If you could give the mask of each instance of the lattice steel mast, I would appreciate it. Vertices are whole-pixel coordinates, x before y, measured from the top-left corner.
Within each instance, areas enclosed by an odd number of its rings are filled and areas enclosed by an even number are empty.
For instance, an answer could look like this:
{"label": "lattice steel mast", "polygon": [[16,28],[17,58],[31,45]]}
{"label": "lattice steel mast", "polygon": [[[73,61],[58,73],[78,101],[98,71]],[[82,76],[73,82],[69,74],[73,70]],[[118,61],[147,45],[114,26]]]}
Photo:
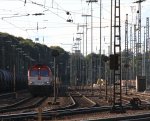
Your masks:
{"label": "lattice steel mast", "polygon": [[150,45],[149,32],[149,17],[147,17],[146,20],[146,53],[148,53],[150,49]]}
{"label": "lattice steel mast", "polygon": [[141,40],[141,3],[146,0],[139,0],[133,3],[138,3],[138,12],[137,10],[138,16],[138,39],[136,47],[136,51],[137,59],[136,66],[137,64],[136,68],[137,66],[137,73],[136,71],[137,76],[141,76],[142,74],[142,70],[141,72],[142,68],[142,62],[141,64],[142,61],[140,55],[141,57],[141,43],[142,45]]}
{"label": "lattice steel mast", "polygon": [[122,110],[123,110],[122,103],[122,98],[121,83],[121,32],[120,27],[121,29],[120,20],[120,0],[115,0],[115,4],[114,8],[115,6],[114,13],[114,56],[113,54],[111,58],[110,58],[111,60],[109,61],[113,60],[113,70],[112,68],[114,76],[113,77],[113,104],[112,111],[114,111],[118,110],[118,108]]}
{"label": "lattice steel mast", "polygon": [[[137,46],[136,45],[137,41],[136,32],[136,24],[134,24],[134,57],[136,54],[136,50]],[[136,73],[137,70],[138,69],[134,70],[134,78],[136,76],[137,72]],[[135,57],[133,60],[135,64]]]}
{"label": "lattice steel mast", "polygon": [[129,63],[128,58],[129,60],[128,55],[128,14],[126,14],[125,28],[125,65],[124,66],[126,70],[126,93],[125,93],[127,96],[127,84],[129,73],[128,66],[129,68]]}
{"label": "lattice steel mast", "polygon": [[149,17],[147,17],[146,20],[146,56],[145,54],[146,58],[145,60],[146,64],[145,62],[146,70],[145,69],[146,74],[146,89],[148,86],[147,87],[148,84],[148,80],[150,80],[150,75],[149,77],[150,69],[150,63],[149,65],[150,61],[149,53],[150,51],[150,44],[149,31]]}

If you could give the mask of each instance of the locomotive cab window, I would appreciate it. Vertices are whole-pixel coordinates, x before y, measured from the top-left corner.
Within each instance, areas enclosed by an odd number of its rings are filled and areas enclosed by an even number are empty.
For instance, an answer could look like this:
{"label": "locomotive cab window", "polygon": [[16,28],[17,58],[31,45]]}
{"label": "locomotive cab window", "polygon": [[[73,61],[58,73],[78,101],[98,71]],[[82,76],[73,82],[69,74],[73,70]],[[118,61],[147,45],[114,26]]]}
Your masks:
{"label": "locomotive cab window", "polygon": [[39,71],[37,70],[31,70],[30,75],[30,76],[35,77],[37,77],[39,75]]}
{"label": "locomotive cab window", "polygon": [[47,77],[49,76],[49,71],[47,70],[41,70],[40,72],[40,76]]}

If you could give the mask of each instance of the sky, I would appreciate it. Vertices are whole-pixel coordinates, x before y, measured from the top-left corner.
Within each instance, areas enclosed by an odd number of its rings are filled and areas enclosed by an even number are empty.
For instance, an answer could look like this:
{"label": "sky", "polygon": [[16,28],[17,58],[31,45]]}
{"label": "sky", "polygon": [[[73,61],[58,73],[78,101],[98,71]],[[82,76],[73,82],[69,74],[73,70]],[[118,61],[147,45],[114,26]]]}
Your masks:
{"label": "sky", "polygon": [[[92,33],[93,42],[92,40],[93,45],[91,50],[91,16],[87,17],[87,36],[85,28],[86,22],[86,17],[82,15],[91,15],[91,4],[83,0],[0,0],[0,32],[5,32],[18,37],[22,37],[26,39],[31,39],[36,42],[50,46],[58,46],[62,47],[65,51],[72,52],[74,51],[74,45],[78,46],[78,38],[82,39],[81,40],[80,47],[77,48],[82,50],[80,51],[84,54],[93,52],[98,53],[100,49],[100,28],[99,30],[100,24],[100,0],[97,2],[93,2],[92,4],[93,34]],[[111,0],[101,0],[102,4],[101,10],[101,28],[102,32],[101,37],[102,38],[101,43],[101,54],[108,54],[108,47],[110,44],[110,4]],[[128,14],[128,20],[130,24],[129,26],[134,25],[137,21],[137,17],[138,3],[132,3],[136,0],[121,0],[121,38],[122,45],[124,42],[124,35],[125,31],[124,29],[126,17],[126,14]],[[142,26],[145,26],[146,22],[146,17],[150,17],[150,4],[149,0],[142,3]],[[85,46],[86,36],[87,38],[87,53]],[[68,23],[67,20],[72,20]],[[142,32],[144,31],[142,27]],[[122,49],[125,47],[123,45]],[[113,7],[114,9],[114,4]],[[83,43],[84,40],[84,45]]]}

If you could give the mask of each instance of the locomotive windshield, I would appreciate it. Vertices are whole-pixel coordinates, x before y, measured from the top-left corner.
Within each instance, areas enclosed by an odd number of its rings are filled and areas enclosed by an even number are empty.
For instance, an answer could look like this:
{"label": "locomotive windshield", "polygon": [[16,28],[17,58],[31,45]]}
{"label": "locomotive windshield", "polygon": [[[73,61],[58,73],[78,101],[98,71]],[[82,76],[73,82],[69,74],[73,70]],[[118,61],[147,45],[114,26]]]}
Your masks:
{"label": "locomotive windshield", "polygon": [[41,70],[40,72],[40,76],[46,77],[49,76],[49,71],[47,70]]}
{"label": "locomotive windshield", "polygon": [[33,77],[37,77],[39,75],[39,71],[37,70],[31,70],[30,75]]}
{"label": "locomotive windshield", "polygon": [[32,70],[31,69],[30,76],[35,77],[41,76],[44,77],[48,77],[49,75],[49,71],[47,70],[42,69],[38,70],[34,70],[36,69]]}

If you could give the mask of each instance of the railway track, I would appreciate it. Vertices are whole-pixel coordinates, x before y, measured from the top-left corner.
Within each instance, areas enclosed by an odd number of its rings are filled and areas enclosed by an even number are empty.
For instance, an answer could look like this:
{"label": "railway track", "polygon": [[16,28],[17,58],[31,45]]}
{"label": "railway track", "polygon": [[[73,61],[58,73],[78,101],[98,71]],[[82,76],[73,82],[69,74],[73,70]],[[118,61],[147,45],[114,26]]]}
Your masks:
{"label": "railway track", "polygon": [[[57,105],[53,105],[48,103],[48,101],[52,102],[53,101],[53,97],[49,97],[47,100],[43,101],[43,105],[42,103],[33,110],[29,110],[28,106],[26,109],[28,110],[18,111],[12,111],[15,113],[4,114],[0,114],[0,120],[11,119],[15,119],[22,120],[25,118],[29,120],[27,121],[30,121],[30,119],[35,120],[37,120],[39,114],[41,114],[43,120],[48,120],[61,119],[68,118],[73,116],[78,117],[78,115],[86,115],[91,113],[94,114],[100,113],[99,116],[101,116],[101,114],[107,115],[107,119],[102,116],[103,118],[92,119],[95,120],[112,120],[116,119],[119,121],[132,119],[132,120],[136,118],[136,117],[140,119],[145,118],[144,120],[149,119],[150,115],[149,113],[138,114],[130,115],[130,112],[125,113],[125,115],[121,114],[120,113],[119,116],[115,117],[114,117],[111,115],[115,115],[110,113],[112,106],[110,105],[109,107],[108,105],[104,106],[103,105],[99,106],[96,101],[98,97],[96,99],[96,96],[85,96],[84,93],[82,93],[78,92],[74,93],[73,92],[69,94],[71,95],[67,97],[58,97],[57,101],[60,103]],[[124,105],[124,107],[127,111],[130,110],[134,112],[131,105]],[[42,111],[40,112],[39,110],[42,106]],[[39,99],[35,99],[33,102],[37,101]],[[19,106],[19,108],[23,107],[24,106]],[[29,104],[33,101],[29,102],[27,103]],[[129,101],[129,97],[131,97],[130,95],[128,98]],[[143,110],[144,113],[146,110]],[[15,109],[11,108],[14,110],[17,110]],[[138,110],[135,111],[135,112],[137,111],[138,113]],[[95,99],[92,98],[95,97]],[[18,107],[16,106],[15,106],[16,108]],[[141,110],[139,111],[143,112]],[[147,112],[148,111],[150,112],[148,109]],[[118,115],[119,114],[115,114],[116,115]],[[24,105],[26,105],[25,103]]]}
{"label": "railway track", "polygon": [[40,97],[36,98],[32,98],[34,97],[30,98],[27,98],[27,99],[22,102],[24,103],[21,103],[17,104],[19,103],[10,106],[8,107],[2,108],[0,111],[0,113],[9,113],[7,112],[11,113],[15,111],[15,113],[22,112],[31,111],[35,110],[33,109],[37,107],[47,98],[45,97],[40,98],[42,97],[38,98]]}
{"label": "railway track", "polygon": [[12,107],[9,105],[15,105],[13,104],[17,103],[15,104],[20,103],[24,100],[31,97],[30,93],[26,92],[17,92],[17,96],[16,97],[16,93],[8,93],[0,95],[0,105],[1,103],[0,108],[6,107],[10,107],[8,106]]}

